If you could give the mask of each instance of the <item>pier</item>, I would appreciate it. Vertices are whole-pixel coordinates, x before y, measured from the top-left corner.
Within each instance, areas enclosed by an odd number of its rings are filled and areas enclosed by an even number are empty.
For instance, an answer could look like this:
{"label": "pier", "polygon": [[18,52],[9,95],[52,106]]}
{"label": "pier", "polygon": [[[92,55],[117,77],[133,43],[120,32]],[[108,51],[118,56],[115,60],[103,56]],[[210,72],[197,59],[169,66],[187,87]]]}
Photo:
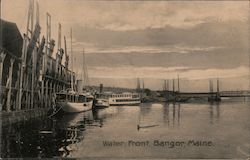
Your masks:
{"label": "pier", "polygon": [[[2,121],[2,125],[6,125],[12,123],[40,116],[45,115],[52,105],[55,93],[61,90],[69,88],[71,79],[71,77],[75,83],[75,73],[68,68],[69,58],[67,51],[66,39],[64,36],[64,48],[61,47],[61,24],[58,25],[58,48],[55,50],[55,41],[51,36],[51,15],[47,12],[46,17],[47,27],[45,36],[41,36],[41,28],[39,22],[39,3],[34,4],[34,0],[31,0],[29,6],[26,32],[22,36],[15,23],[5,21],[0,18],[1,22],[0,34],[1,38],[0,49],[0,92],[1,96],[0,109],[0,117]],[[61,60],[64,58],[65,63]]]}

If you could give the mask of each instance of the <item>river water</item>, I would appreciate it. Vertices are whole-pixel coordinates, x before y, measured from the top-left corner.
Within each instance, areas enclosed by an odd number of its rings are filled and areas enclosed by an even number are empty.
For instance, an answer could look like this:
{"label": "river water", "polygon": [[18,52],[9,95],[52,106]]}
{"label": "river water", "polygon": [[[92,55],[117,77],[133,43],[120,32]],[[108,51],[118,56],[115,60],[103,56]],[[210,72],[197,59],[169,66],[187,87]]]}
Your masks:
{"label": "river water", "polygon": [[65,157],[78,158],[82,157],[97,158],[171,158],[244,158],[249,157],[250,152],[250,107],[249,102],[237,101],[239,102],[221,102],[220,104],[196,103],[171,104],[159,103],[154,103],[142,104],[139,106],[114,106],[104,109],[82,113],[65,115],[59,118],[53,118],[43,117],[42,119],[16,124],[3,128],[2,133],[2,138],[1,157],[5,158],[36,157]]}

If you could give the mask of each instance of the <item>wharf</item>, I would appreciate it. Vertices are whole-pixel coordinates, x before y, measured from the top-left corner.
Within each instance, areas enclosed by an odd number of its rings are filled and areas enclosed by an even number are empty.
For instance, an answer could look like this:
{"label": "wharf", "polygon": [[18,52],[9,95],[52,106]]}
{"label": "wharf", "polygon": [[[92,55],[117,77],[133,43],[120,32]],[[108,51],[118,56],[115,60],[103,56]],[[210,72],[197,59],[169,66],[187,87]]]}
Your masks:
{"label": "wharf", "polygon": [[20,122],[27,121],[38,118],[44,116],[48,115],[47,114],[48,109],[42,108],[41,109],[37,109],[25,110],[9,112],[0,112],[1,124],[3,127],[11,124]]}
{"label": "wharf", "polygon": [[51,37],[51,15],[47,12],[46,17],[46,36],[41,36],[41,28],[39,22],[39,4],[37,3],[35,8],[34,0],[31,1],[29,8],[26,33],[22,36],[16,24],[0,19],[0,96],[0,111],[1,125],[5,125],[35,118],[45,115],[54,103],[55,93],[71,87],[71,81],[75,84],[76,75],[68,68],[69,58],[67,52],[66,37],[64,37],[64,48],[61,47],[61,25],[59,22],[58,31],[58,40],[57,49],[55,49],[55,41]]}

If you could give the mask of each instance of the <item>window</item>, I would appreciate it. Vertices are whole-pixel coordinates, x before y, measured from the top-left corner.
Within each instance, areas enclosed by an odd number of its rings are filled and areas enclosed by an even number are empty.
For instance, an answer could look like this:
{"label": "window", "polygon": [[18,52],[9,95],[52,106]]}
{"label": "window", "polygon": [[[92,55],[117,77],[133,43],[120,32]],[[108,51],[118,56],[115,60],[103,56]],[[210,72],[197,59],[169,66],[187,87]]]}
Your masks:
{"label": "window", "polygon": [[69,96],[71,97],[70,101],[73,102],[74,102],[74,96],[73,95]]}
{"label": "window", "polygon": [[93,100],[93,98],[89,97],[87,97],[87,102],[89,102]]}
{"label": "window", "polygon": [[82,95],[80,95],[78,99],[80,103],[81,102],[86,102],[86,98],[85,100],[86,97]]}
{"label": "window", "polygon": [[139,96],[134,94],[133,96],[132,94],[132,98],[138,98]]}

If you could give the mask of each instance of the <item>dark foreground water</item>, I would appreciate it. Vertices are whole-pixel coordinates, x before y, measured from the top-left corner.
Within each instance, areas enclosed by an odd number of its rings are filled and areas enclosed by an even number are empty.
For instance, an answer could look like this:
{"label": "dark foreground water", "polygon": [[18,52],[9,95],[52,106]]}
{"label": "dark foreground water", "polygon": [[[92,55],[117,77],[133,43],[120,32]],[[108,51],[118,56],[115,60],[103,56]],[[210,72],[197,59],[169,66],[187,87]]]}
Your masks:
{"label": "dark foreground water", "polygon": [[2,131],[2,136],[1,157],[5,158],[10,157],[84,157],[143,158],[245,158],[250,156],[250,107],[249,103],[243,102],[223,102],[219,104],[196,104],[192,103],[186,104],[164,104],[160,103],[144,104],[137,106],[110,107],[105,109],[77,114],[68,115],[55,119],[50,119],[45,117],[41,120],[32,121],[5,127]]}

